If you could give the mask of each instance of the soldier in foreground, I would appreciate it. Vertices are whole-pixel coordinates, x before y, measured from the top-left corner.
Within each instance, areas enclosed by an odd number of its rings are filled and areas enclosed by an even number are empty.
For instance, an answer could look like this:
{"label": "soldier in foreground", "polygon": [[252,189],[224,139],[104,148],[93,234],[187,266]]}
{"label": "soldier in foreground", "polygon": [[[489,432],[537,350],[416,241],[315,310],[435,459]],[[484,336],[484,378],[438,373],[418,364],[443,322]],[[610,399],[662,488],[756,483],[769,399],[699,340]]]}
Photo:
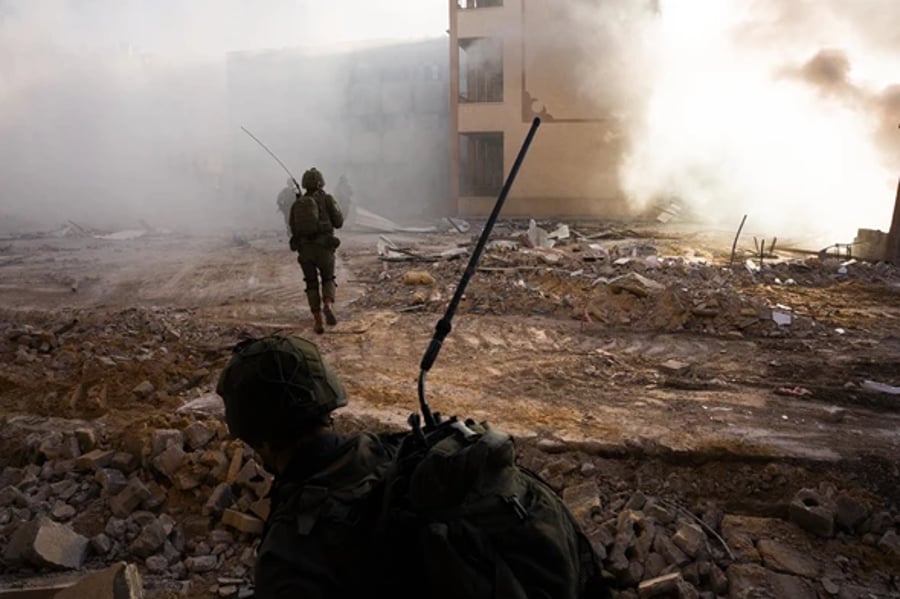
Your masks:
{"label": "soldier in foreground", "polygon": [[254,447],[275,477],[271,509],[258,552],[255,575],[256,598],[434,597],[441,599],[576,599],[606,596],[592,548],[557,496],[544,483],[517,466],[511,438],[486,426],[450,421],[441,440],[423,450],[419,444],[423,430],[389,435],[364,434],[344,439],[332,430],[331,411],[348,404],[343,387],[314,344],[298,337],[273,336],[239,343],[216,388],[224,400],[229,433]]}
{"label": "soldier in foreground", "polygon": [[282,213],[287,230],[290,234],[290,211],[299,191],[296,189],[292,178],[287,178],[287,186],[277,195],[277,204],[278,210]]}
{"label": "soldier in foreground", "polygon": [[333,307],[336,293],[335,274],[335,251],[341,242],[333,232],[343,226],[343,215],[335,199],[324,191],[325,181],[320,171],[314,167],[303,173],[301,184],[306,192],[294,201],[290,211],[291,249],[297,252],[306,285],[306,292],[309,306],[314,318],[314,330],[318,335],[324,332],[323,316],[329,326],[338,324]]}

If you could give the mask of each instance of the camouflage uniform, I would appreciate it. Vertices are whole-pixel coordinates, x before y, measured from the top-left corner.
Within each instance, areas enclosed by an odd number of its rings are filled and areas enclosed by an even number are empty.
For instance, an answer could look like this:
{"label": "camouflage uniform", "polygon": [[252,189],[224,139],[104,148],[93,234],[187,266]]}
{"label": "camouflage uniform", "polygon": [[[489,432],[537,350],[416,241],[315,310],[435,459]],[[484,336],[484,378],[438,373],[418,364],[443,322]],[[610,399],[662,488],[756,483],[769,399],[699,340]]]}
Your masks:
{"label": "camouflage uniform", "polygon": [[324,180],[318,170],[312,168],[303,175],[302,184],[306,191],[304,195],[314,197],[317,201],[321,224],[319,232],[311,236],[304,236],[296,233],[293,223],[296,201],[292,207],[290,220],[292,231],[292,248],[298,252],[298,262],[301,266],[306,284],[306,292],[309,306],[315,318],[315,329],[317,333],[323,332],[321,317],[323,300],[326,319],[330,325],[337,324],[331,306],[335,300],[336,293],[335,274],[335,250],[340,242],[332,233],[343,226],[343,215],[335,199],[323,190]]}
{"label": "camouflage uniform", "polygon": [[245,341],[236,347],[232,358],[220,376],[217,389],[225,404],[225,418],[231,435],[247,442],[265,458],[266,445],[290,447],[292,458],[282,471],[266,463],[275,473],[271,508],[257,555],[255,579],[257,598],[345,598],[370,596],[376,566],[371,559],[375,510],[366,499],[382,476],[392,452],[376,435],[365,434],[346,440],[330,431],[330,412],[347,404],[344,388],[312,342],[296,337],[273,336]]}

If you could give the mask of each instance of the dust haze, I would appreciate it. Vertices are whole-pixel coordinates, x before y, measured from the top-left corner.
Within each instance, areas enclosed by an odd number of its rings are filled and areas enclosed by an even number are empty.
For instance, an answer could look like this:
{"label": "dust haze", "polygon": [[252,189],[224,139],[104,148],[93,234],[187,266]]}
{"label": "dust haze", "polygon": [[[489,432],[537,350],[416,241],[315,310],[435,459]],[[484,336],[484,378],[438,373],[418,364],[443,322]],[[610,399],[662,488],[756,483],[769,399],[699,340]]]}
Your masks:
{"label": "dust haze", "polygon": [[[637,67],[624,86],[631,96],[619,115],[629,143],[620,172],[625,193],[638,209],[659,198],[680,198],[697,214],[715,223],[734,224],[747,212],[753,232],[834,241],[851,241],[857,227],[888,229],[900,165],[900,68],[900,4],[892,0],[839,1],[761,0],[661,0],[654,11],[622,21],[634,44],[623,55]],[[595,77],[587,82],[599,87],[609,78]],[[597,11],[594,18],[607,18]]]}
{"label": "dust haze", "polygon": [[[343,172],[355,183],[354,162],[347,154],[351,122],[345,121],[352,61],[333,58],[352,56],[356,48],[401,48],[420,39],[442,40],[446,26],[446,5],[406,0],[383,6],[357,0],[325,4],[293,0],[196,0],[188,3],[171,0],[0,0],[0,222],[5,231],[51,228],[70,220],[92,227],[135,227],[142,221],[154,227],[200,230],[253,226],[270,227],[279,224],[274,201],[287,176],[238,128],[245,124],[271,146],[297,175],[313,163],[323,169],[332,187]],[[388,204],[386,191],[366,184],[367,171],[355,186],[360,203],[368,200],[375,208]],[[421,181],[401,181],[415,188],[390,190],[397,198],[419,193],[417,211],[430,209]],[[423,152],[420,163],[394,170],[412,169],[434,179],[429,153]],[[383,142],[365,148],[380,155],[396,149]],[[421,145],[406,127],[404,143]]]}

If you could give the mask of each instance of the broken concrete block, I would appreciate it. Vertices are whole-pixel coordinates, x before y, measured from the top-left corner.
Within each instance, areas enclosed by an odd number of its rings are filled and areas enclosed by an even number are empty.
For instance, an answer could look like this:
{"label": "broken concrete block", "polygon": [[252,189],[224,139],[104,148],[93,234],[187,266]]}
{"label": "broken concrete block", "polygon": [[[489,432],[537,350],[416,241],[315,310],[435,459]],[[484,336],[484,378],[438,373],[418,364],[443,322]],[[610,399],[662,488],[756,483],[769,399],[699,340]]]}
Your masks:
{"label": "broken concrete block", "polygon": [[107,467],[111,461],[116,452],[109,450],[105,450],[95,449],[77,458],[75,464],[77,469],[84,471],[95,470]]}
{"label": "broken concrete block", "polygon": [[8,486],[0,490],[0,507],[14,506],[20,508],[25,508],[29,507],[30,503],[29,497],[16,487],[12,486]]}
{"label": "broken concrete block", "polygon": [[809,532],[825,538],[833,536],[834,530],[834,513],[824,505],[824,501],[817,492],[811,489],[803,489],[796,494],[789,507],[789,514],[791,521]]}
{"label": "broken concrete block", "polygon": [[74,435],[79,447],[80,453],[86,453],[95,449],[97,444],[96,434],[93,429],[81,428],[74,431]]}
{"label": "broken concrete block", "polygon": [[226,509],[223,514],[222,519],[222,523],[226,525],[234,528],[241,532],[257,535],[262,533],[263,529],[263,521],[256,517],[251,515],[242,513],[232,509]]}
{"label": "broken concrete block", "polygon": [[262,498],[267,496],[273,481],[273,476],[266,471],[254,460],[250,458],[236,476],[235,482],[242,486],[251,490],[256,494],[257,498]]}
{"label": "broken concrete block", "polygon": [[668,564],[673,565],[680,566],[689,562],[690,560],[684,552],[679,549],[667,535],[662,532],[656,535],[652,549],[664,558]]}
{"label": "broken concrete block", "polygon": [[683,374],[689,370],[691,365],[688,363],[673,359],[670,359],[660,364],[660,370],[669,374],[675,375],[679,375]]}
{"label": "broken concrete block", "polygon": [[150,492],[140,479],[135,477],[130,480],[125,488],[117,495],[112,498],[109,503],[112,513],[116,516],[123,518],[128,516],[146,499],[150,496]]}
{"label": "broken concrete block", "polygon": [[900,558],[900,536],[895,529],[890,529],[881,537],[877,544],[878,547],[886,552],[891,553],[898,558]]}
{"label": "broken concrete block", "polygon": [[151,511],[155,510],[164,504],[167,498],[167,493],[165,489],[154,480],[151,480],[146,483],[146,487],[149,493],[148,497],[141,502],[140,506],[142,509]]}
{"label": "broken concrete block", "polygon": [[80,569],[85,559],[88,547],[88,539],[76,533],[69,527],[52,521],[48,518],[41,516],[18,528],[11,538],[4,554],[5,559],[12,562],[24,561],[36,566],[67,569]]}
{"label": "broken concrete block", "polygon": [[233,504],[235,499],[229,483],[221,483],[213,490],[203,508],[203,515],[218,515]]}
{"label": "broken concrete block", "polygon": [[205,478],[208,469],[198,464],[187,468],[183,468],[177,472],[172,480],[174,487],[182,491],[186,491],[194,489],[200,486]]}
{"label": "broken concrete block", "polygon": [[633,272],[617,277],[609,281],[608,285],[609,289],[615,293],[626,291],[640,297],[645,297],[649,295],[663,291],[666,287],[659,283],[637,273]]}
{"label": "broken concrete block", "polygon": [[119,470],[111,468],[102,468],[96,471],[95,478],[100,485],[104,495],[110,496],[114,496],[121,492],[128,484],[128,480],[124,474]]}
{"label": "broken concrete block", "polygon": [[94,552],[99,555],[105,555],[112,549],[112,540],[104,533],[99,533],[90,539],[90,545]]}
{"label": "broken concrete block", "polygon": [[144,526],[137,538],[130,544],[129,551],[133,554],[142,558],[147,558],[154,554],[162,547],[166,540],[167,536],[162,524],[157,520],[155,520]]}
{"label": "broken concrete block", "polygon": [[271,508],[271,500],[267,498],[263,498],[252,503],[249,508],[250,512],[257,516],[264,521],[268,520]]}
{"label": "broken concrete block", "polygon": [[211,555],[205,555],[203,556],[198,556],[190,557],[185,560],[185,565],[188,571],[196,573],[202,573],[211,571],[216,569],[218,564],[218,558]]}
{"label": "broken concrete block", "polygon": [[109,464],[109,467],[120,471],[126,474],[132,473],[131,472],[138,467],[138,459],[133,454],[126,452],[116,452]]}
{"label": "broken concrete block", "polygon": [[152,459],[152,464],[155,469],[167,477],[169,480],[174,482],[176,474],[184,463],[186,455],[180,444],[173,443],[167,446],[162,452]]}
{"label": "broken concrete block", "polygon": [[701,550],[705,548],[707,540],[704,531],[697,525],[690,523],[682,523],[677,527],[676,532],[672,538],[673,543],[683,551],[691,558],[695,558]]}
{"label": "broken concrete block", "polygon": [[758,597],[782,597],[794,599],[817,599],[817,594],[810,583],[801,578],[773,572],[754,564],[732,564],[728,569],[727,574],[729,585],[729,597],[733,599],[752,599]]}
{"label": "broken concrete block", "polygon": [[54,595],[54,599],[92,599],[96,598],[111,599],[143,599],[143,586],[139,571],[135,565],[120,562],[104,570],[87,576],[74,585],[63,590]]}
{"label": "broken concrete block", "polygon": [[115,517],[111,517],[107,523],[104,530],[105,534],[114,539],[120,540],[125,537],[127,530],[127,524],[125,519]]}
{"label": "broken concrete block", "polygon": [[184,430],[184,436],[189,447],[193,450],[197,450],[206,446],[213,438],[217,434],[215,429],[201,422],[194,422]]}
{"label": "broken concrete block", "polygon": [[184,445],[184,435],[180,430],[174,429],[157,429],[153,431],[153,435],[151,440],[150,457],[156,457],[172,445],[176,445],[182,449]]}
{"label": "broken concrete block", "polygon": [[647,580],[640,583],[638,587],[638,594],[641,599],[648,599],[672,593],[677,590],[678,582],[682,580],[681,573],[676,572]]}
{"label": "broken concrete block", "polygon": [[646,516],[655,520],[659,523],[665,525],[672,523],[675,519],[675,514],[669,510],[656,503],[651,499],[645,506],[643,510]]}
{"label": "broken concrete block", "polygon": [[62,501],[55,502],[51,511],[51,515],[53,519],[60,522],[69,520],[75,516],[77,512],[75,508]]}
{"label": "broken concrete block", "polygon": [[786,545],[770,540],[763,539],[757,542],[757,549],[765,566],[772,570],[810,578],[818,577],[819,569],[816,563],[803,554]]}
{"label": "broken concrete block", "polygon": [[645,495],[640,491],[638,491],[633,494],[625,505],[625,509],[629,510],[638,511],[642,510],[646,504],[647,500]]}
{"label": "broken concrete block", "polygon": [[145,399],[149,397],[155,390],[154,385],[150,381],[146,380],[133,387],[132,391],[138,398]]}
{"label": "broken concrete block", "polygon": [[145,565],[148,571],[155,573],[163,573],[168,569],[169,563],[165,557],[161,555],[153,555],[145,559]]}
{"label": "broken concrete block", "polygon": [[599,495],[599,489],[596,483],[592,481],[588,481],[580,484],[567,487],[563,490],[562,497],[564,502],[576,520],[582,523],[587,522],[595,510],[599,511],[601,507]]}
{"label": "broken concrete block", "polygon": [[838,526],[842,529],[848,532],[854,532],[857,526],[863,522],[868,515],[868,511],[865,506],[847,494],[840,494],[836,500],[836,506],[835,519]]}
{"label": "broken concrete block", "polygon": [[236,481],[243,462],[243,453],[244,455],[243,447],[239,445],[240,446],[235,447],[226,475],[226,482],[231,483]]}
{"label": "broken concrete block", "polygon": [[647,557],[644,563],[644,574],[645,578],[655,578],[661,575],[663,571],[667,566],[666,560],[659,554],[655,552],[651,552]]}
{"label": "broken concrete block", "polygon": [[48,460],[67,459],[78,458],[81,454],[78,444],[78,442],[73,435],[64,435],[58,432],[53,432],[44,435],[38,446],[38,452]]}

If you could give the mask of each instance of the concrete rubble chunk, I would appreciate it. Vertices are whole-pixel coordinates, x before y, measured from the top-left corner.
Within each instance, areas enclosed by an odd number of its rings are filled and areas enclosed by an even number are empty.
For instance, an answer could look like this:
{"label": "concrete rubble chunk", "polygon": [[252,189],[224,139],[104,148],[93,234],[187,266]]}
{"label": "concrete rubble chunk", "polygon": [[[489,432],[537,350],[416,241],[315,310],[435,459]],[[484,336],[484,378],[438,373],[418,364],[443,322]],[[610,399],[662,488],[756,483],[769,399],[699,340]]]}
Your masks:
{"label": "concrete rubble chunk", "polygon": [[691,558],[695,558],[701,550],[705,548],[707,540],[704,531],[698,526],[692,523],[682,523],[677,528],[676,532],[672,538],[673,543]]}
{"label": "concrete rubble chunk", "polygon": [[104,533],[99,533],[90,539],[90,545],[94,552],[99,555],[105,555],[112,549],[112,540]]}
{"label": "concrete rubble chunk", "polygon": [[51,511],[51,515],[53,519],[60,522],[69,520],[76,515],[77,511],[73,506],[69,505],[62,501],[55,502]]}
{"label": "concrete rubble chunk", "polygon": [[223,514],[222,519],[222,523],[235,529],[241,532],[256,535],[261,534],[263,530],[263,521],[256,517],[251,515],[242,513],[232,509],[226,509]]}
{"label": "concrete rubble chunk", "polygon": [[900,558],[900,536],[895,529],[890,529],[882,535],[878,542],[877,547],[887,552],[892,553],[898,558]]}
{"label": "concrete rubble chunk", "polygon": [[116,452],[110,462],[109,467],[120,471],[127,475],[138,467],[138,459],[133,454],[126,452]]}
{"label": "concrete rubble chunk", "polygon": [[599,511],[601,507],[598,485],[593,481],[589,481],[568,487],[563,490],[562,497],[564,502],[578,522],[586,522],[591,516],[594,511]]}
{"label": "concrete rubble chunk", "polygon": [[150,496],[150,492],[140,479],[134,477],[129,481],[127,486],[117,495],[110,500],[110,509],[114,515],[123,518],[128,516],[141,505],[142,502]]}
{"label": "concrete rubble chunk", "polygon": [[114,539],[121,540],[125,536],[127,529],[127,523],[123,518],[111,517],[108,521],[104,529],[105,534]]}
{"label": "concrete rubble chunk", "polygon": [[93,450],[96,448],[97,442],[96,434],[93,429],[83,428],[79,428],[74,431],[74,435],[79,446],[80,452],[85,453]]}
{"label": "concrete rubble chunk", "polygon": [[147,558],[144,563],[148,571],[154,573],[163,573],[168,569],[169,563],[165,557],[161,555],[154,555]]}
{"label": "concrete rubble chunk", "polygon": [[132,391],[136,396],[142,399],[148,398],[155,390],[154,385],[150,381],[146,380],[140,383],[133,388]]}
{"label": "concrete rubble chunk", "polygon": [[152,459],[152,464],[154,468],[168,478],[170,481],[174,481],[179,470],[184,463],[186,455],[181,445],[172,443],[165,448],[162,452]]}
{"label": "concrete rubble chunk", "polygon": [[111,461],[116,452],[108,450],[95,449],[81,456],[76,459],[76,468],[83,471],[95,470],[107,467]]}
{"label": "concrete rubble chunk", "polygon": [[660,364],[660,370],[669,374],[678,375],[684,373],[690,369],[691,365],[688,363],[673,359],[670,359]]}
{"label": "concrete rubble chunk", "polygon": [[801,489],[794,497],[789,506],[789,514],[791,521],[809,532],[825,538],[833,536],[834,532],[834,513],[826,504],[824,498],[813,489]]}
{"label": "concrete rubble chunk", "polygon": [[757,542],[757,548],[765,566],[772,570],[810,578],[816,577],[819,573],[817,565],[805,555],[784,544],[771,540],[764,539]]}
{"label": "concrete rubble chunk", "polygon": [[158,519],[144,526],[137,538],[130,544],[129,551],[133,554],[142,558],[147,558],[154,554],[162,547],[166,540],[167,536],[163,526]]}
{"label": "concrete rubble chunk", "polygon": [[110,496],[114,496],[120,493],[128,484],[128,480],[124,474],[119,470],[111,468],[101,468],[96,473],[95,478],[100,485],[104,495]]}
{"label": "concrete rubble chunk", "polygon": [[627,274],[617,277],[609,281],[608,286],[610,290],[616,293],[626,291],[638,297],[646,297],[652,294],[658,293],[664,290],[665,286],[636,272],[632,272]]}
{"label": "concrete rubble chunk", "polygon": [[664,558],[668,564],[673,565],[680,566],[689,562],[690,560],[686,554],[674,544],[674,543],[666,534],[662,533],[657,534],[652,549]]}
{"label": "concrete rubble chunk", "polygon": [[176,445],[180,448],[183,448],[184,442],[184,435],[180,430],[174,429],[157,429],[153,431],[151,443],[151,457],[156,457],[172,445]]}
{"label": "concrete rubble chunk", "polygon": [[661,575],[663,571],[667,566],[666,560],[659,553],[651,552],[645,561],[644,566],[645,568],[644,577],[655,578]]}
{"label": "concrete rubble chunk", "polygon": [[679,583],[682,579],[682,574],[677,572],[643,581],[638,586],[638,594],[641,599],[648,599],[661,596],[675,592]]}
{"label": "concrete rubble chunk", "polygon": [[209,572],[216,569],[218,564],[218,558],[209,554],[204,556],[200,556],[188,557],[185,561],[185,565],[188,571],[196,573],[202,573]]}
{"label": "concrete rubble chunk", "polygon": [[221,483],[212,491],[206,503],[203,508],[203,515],[219,515],[227,508],[232,506],[235,500],[230,483]]}
{"label": "concrete rubble chunk", "polygon": [[237,446],[234,450],[226,475],[226,482],[231,483],[236,481],[243,462],[244,451],[242,446]]}
{"label": "concrete rubble chunk", "polygon": [[62,569],[79,569],[85,560],[89,543],[88,539],[76,533],[69,527],[55,522],[45,517],[39,517],[16,529],[10,540],[4,554],[6,560],[12,562],[24,561],[35,566]]}
{"label": "concrete rubble chunk", "polygon": [[755,599],[763,597],[801,599],[817,599],[817,594],[811,585],[802,578],[773,572],[754,564],[733,564],[727,569],[729,599]]}
{"label": "concrete rubble chunk", "polygon": [[625,505],[625,509],[629,510],[638,511],[643,510],[644,507],[647,501],[646,496],[640,491],[636,491],[631,497]]}
{"label": "concrete rubble chunk", "polygon": [[840,494],[836,500],[836,506],[835,519],[838,526],[842,529],[848,532],[853,532],[859,524],[863,522],[868,515],[868,510],[863,504],[846,494]]}
{"label": "concrete rubble chunk", "polygon": [[665,525],[672,523],[675,519],[675,515],[669,510],[651,500],[650,500],[644,508],[644,512],[647,517],[655,519],[659,523]]}
{"label": "concrete rubble chunk", "polygon": [[140,599],[144,597],[142,580],[137,566],[120,562],[104,570],[88,575],[74,585],[63,590],[54,595],[54,599]]}
{"label": "concrete rubble chunk", "polygon": [[216,430],[202,422],[194,422],[184,430],[184,436],[189,447],[193,450],[198,450],[203,448],[216,436]]}
{"label": "concrete rubble chunk", "polygon": [[268,520],[271,508],[271,500],[267,498],[263,498],[252,503],[249,508],[250,512],[252,513],[264,521]]}
{"label": "concrete rubble chunk", "polygon": [[12,486],[8,486],[0,490],[0,507],[14,506],[20,508],[25,508],[29,507],[30,503],[29,497],[16,487]]}

